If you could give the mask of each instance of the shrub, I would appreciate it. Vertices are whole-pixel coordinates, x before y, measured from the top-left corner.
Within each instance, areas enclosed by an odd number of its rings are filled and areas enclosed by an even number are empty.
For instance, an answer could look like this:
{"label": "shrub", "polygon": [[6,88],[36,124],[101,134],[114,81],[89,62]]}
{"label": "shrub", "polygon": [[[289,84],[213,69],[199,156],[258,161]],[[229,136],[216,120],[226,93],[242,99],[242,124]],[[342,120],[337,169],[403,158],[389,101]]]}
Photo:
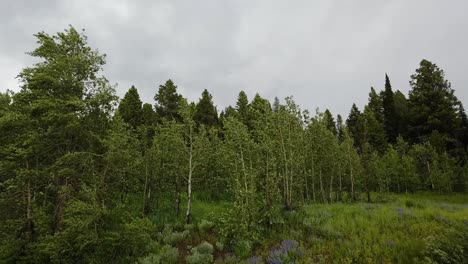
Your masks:
{"label": "shrub", "polygon": [[199,230],[203,233],[207,233],[206,232],[213,228],[214,224],[213,222],[203,219],[203,221],[202,219],[198,226]]}
{"label": "shrub", "polygon": [[213,245],[205,241],[198,245],[198,246],[191,249],[191,251],[192,255],[188,256],[187,257],[186,259],[187,263],[192,264],[199,264],[212,263],[213,261],[213,255],[212,255],[214,250]]}
{"label": "shrub", "polygon": [[159,254],[161,259],[161,263],[166,263],[168,264],[177,263],[177,262],[179,255],[178,249],[170,246],[168,245],[164,245]]}
{"label": "shrub", "polygon": [[216,244],[216,249],[220,251],[222,251],[224,248],[224,244],[220,242],[216,242],[215,246]]}
{"label": "shrub", "polygon": [[214,250],[213,245],[205,241],[196,247],[192,249],[192,254],[195,251],[201,254],[212,254]]}
{"label": "shrub", "polygon": [[191,255],[186,257],[186,262],[189,264],[203,264],[212,263],[213,261],[213,255],[201,254],[197,252],[195,252],[195,253]]}
{"label": "shrub", "polygon": [[138,264],[157,264],[161,263],[161,257],[157,254],[152,253],[147,256],[143,258],[141,258],[138,262]]}
{"label": "shrub", "polygon": [[253,247],[253,243],[251,241],[245,240],[240,240],[236,242],[235,243],[234,251],[236,255],[242,258],[245,258],[249,256],[251,252]]}
{"label": "shrub", "polygon": [[168,225],[166,225],[164,229],[161,233],[158,234],[158,239],[163,243],[169,245],[175,245],[188,237],[190,231],[186,230],[185,230],[181,232],[172,232],[172,228]]}
{"label": "shrub", "polygon": [[227,253],[222,260],[216,262],[216,263],[221,264],[237,264],[241,263],[241,260],[236,256],[229,253]]}
{"label": "shrub", "polygon": [[173,264],[177,263],[177,262],[179,255],[178,249],[167,245],[165,245],[160,251],[158,254],[152,253],[145,257],[139,260],[138,264]]}

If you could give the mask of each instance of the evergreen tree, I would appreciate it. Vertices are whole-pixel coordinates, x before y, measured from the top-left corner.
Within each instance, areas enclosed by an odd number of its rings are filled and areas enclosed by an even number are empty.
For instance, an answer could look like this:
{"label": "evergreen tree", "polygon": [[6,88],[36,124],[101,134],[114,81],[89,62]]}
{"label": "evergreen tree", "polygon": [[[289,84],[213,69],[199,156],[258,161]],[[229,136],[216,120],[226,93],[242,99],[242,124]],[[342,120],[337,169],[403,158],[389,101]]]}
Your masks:
{"label": "evergreen tree", "polygon": [[249,106],[249,102],[246,93],[243,91],[241,91],[238,96],[236,104],[236,108],[235,108],[238,114],[241,121],[246,125],[248,125],[248,118]]}
{"label": "evergreen tree", "polygon": [[409,93],[409,102],[411,115],[410,134],[413,142],[425,142],[431,134],[436,130],[445,138],[447,147],[453,147],[453,144],[456,139],[456,131],[459,131],[460,122],[458,112],[458,100],[455,95],[450,83],[445,78],[444,71],[439,68],[436,64],[426,60],[422,60],[420,66],[412,76],[410,81],[411,89]]}
{"label": "evergreen tree", "polygon": [[337,123],[336,121],[337,127],[337,132],[338,138],[340,143],[343,142],[344,134],[344,126],[342,117],[339,113],[337,116]]}
{"label": "evergreen tree", "polygon": [[151,126],[155,125],[157,120],[157,116],[151,104],[147,103],[144,103],[141,112],[141,121],[143,125],[147,126]]}
{"label": "evergreen tree", "polygon": [[401,91],[397,90],[395,93],[394,98],[395,108],[395,112],[397,119],[397,134],[400,136],[406,137],[407,135],[407,128],[409,120],[408,119],[408,115],[409,109],[408,102],[405,96]]}
{"label": "evergreen tree", "polygon": [[460,140],[463,146],[465,152],[467,152],[468,151],[467,146],[468,148],[468,118],[465,111],[463,106],[460,101],[459,114],[461,122],[460,130],[459,135]]}
{"label": "evergreen tree", "polygon": [[326,111],[324,113],[324,119],[326,124],[326,128],[332,132],[335,136],[338,134],[335,121],[334,120],[333,116],[329,110],[327,108]]}
{"label": "evergreen tree", "polygon": [[217,127],[219,122],[218,119],[218,114],[216,109],[213,103],[211,94],[205,89],[202,93],[202,96],[196,106],[196,110],[194,115],[193,117],[195,121],[198,125],[204,125],[210,127]]}
{"label": "evergreen tree", "polygon": [[132,86],[125,95],[121,101],[117,110],[118,115],[120,115],[125,122],[129,124],[134,128],[135,128],[142,124],[142,103],[140,97],[136,88]]}
{"label": "evergreen tree", "polygon": [[[57,252],[62,252],[61,261],[70,262],[87,262],[92,254],[88,247],[80,246],[86,243],[91,247],[97,246],[99,241],[88,242],[86,238],[91,233],[86,233],[86,220],[80,217],[84,214],[78,213],[72,218],[65,212],[73,212],[78,204],[82,210],[90,209],[89,213],[103,212],[95,207],[96,202],[105,203],[100,188],[88,192],[91,186],[98,186],[99,165],[105,150],[103,143],[109,129],[110,117],[116,102],[115,91],[100,73],[106,57],[88,46],[86,36],[71,28],[52,36],[43,32],[36,34],[38,47],[29,54],[40,61],[34,65],[26,68],[18,75],[22,84],[21,91],[14,95],[9,114],[0,121],[1,130],[15,128],[15,136],[5,144],[0,152],[0,160],[8,160],[10,169],[13,163],[18,168],[13,170],[0,170],[6,192],[1,193],[1,200],[10,201],[13,214],[1,215],[1,222],[7,221],[13,223],[7,227],[12,228],[3,239],[7,244],[11,237],[13,244],[9,244],[9,254],[13,254],[13,262],[46,262],[46,259],[58,261]],[[83,231],[83,240],[64,240],[67,236],[71,238],[76,237],[79,231]],[[34,252],[34,248],[27,244],[34,241],[38,247],[47,248],[47,250]],[[50,244],[40,244],[53,233],[55,237]],[[2,142],[13,134],[1,132]],[[30,251],[26,253],[22,251],[27,247]],[[39,196],[44,197],[39,200],[34,198]]]}
{"label": "evergreen tree", "polygon": [[362,115],[365,125],[365,131],[367,142],[369,143],[373,150],[377,151],[380,153],[384,152],[387,144],[385,136],[385,132],[383,128],[381,123],[376,119],[373,112],[370,107],[366,106]]}
{"label": "evergreen tree", "polygon": [[369,94],[368,106],[373,113],[378,122],[381,122],[379,123],[383,124],[384,117],[383,116],[383,104],[382,99],[376,92],[374,88],[375,87],[371,87],[371,90]]}
{"label": "evergreen tree", "polygon": [[394,95],[387,73],[385,76],[385,89],[383,92],[382,97],[383,109],[384,127],[389,143],[395,143],[397,135],[397,131],[398,127],[397,122],[397,117],[395,112],[395,108]]}
{"label": "evergreen tree", "polygon": [[352,138],[353,138],[355,147],[360,151],[361,151],[364,144],[367,141],[365,127],[365,121],[361,113],[355,104],[353,104],[349,115],[347,120],[346,121],[346,125]]}
{"label": "evergreen tree", "polygon": [[160,85],[157,93],[154,98],[156,102],[155,108],[159,118],[169,120],[169,121],[174,120],[181,122],[181,117],[179,114],[179,103],[182,96],[177,93],[177,86],[169,78],[164,85]]}

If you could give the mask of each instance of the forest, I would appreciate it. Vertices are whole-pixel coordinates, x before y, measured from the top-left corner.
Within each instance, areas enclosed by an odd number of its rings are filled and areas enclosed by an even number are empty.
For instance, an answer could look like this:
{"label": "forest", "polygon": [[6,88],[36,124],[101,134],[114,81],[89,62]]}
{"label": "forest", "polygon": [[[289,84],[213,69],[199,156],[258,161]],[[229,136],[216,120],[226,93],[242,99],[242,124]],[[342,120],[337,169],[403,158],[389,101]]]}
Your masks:
{"label": "forest", "polygon": [[197,102],[191,102],[178,93],[176,82],[168,80],[154,89],[154,103],[142,103],[136,87],[131,86],[121,99],[116,94],[116,88],[103,74],[106,56],[88,45],[86,34],[71,27],[54,35],[43,32],[36,33],[37,47],[29,53],[37,62],[19,72],[20,91],[0,92],[0,263],[355,263],[464,263],[468,257],[468,169],[467,163],[468,120],[462,104],[444,73],[435,63],[424,59],[409,76],[410,91],[407,95],[392,88],[389,76],[382,72],[382,89],[370,87],[367,104],[361,109],[354,103],[346,117],[326,111],[301,109],[292,96],[271,102],[258,94],[249,99],[242,90],[231,106],[218,110],[209,91],[204,89]]}

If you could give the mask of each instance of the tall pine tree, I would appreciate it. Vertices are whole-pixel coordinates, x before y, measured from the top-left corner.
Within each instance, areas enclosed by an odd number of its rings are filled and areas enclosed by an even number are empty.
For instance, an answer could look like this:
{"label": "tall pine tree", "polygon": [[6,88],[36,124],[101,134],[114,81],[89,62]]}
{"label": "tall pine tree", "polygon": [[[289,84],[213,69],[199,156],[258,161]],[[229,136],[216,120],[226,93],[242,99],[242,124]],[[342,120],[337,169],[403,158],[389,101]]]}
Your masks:
{"label": "tall pine tree", "polygon": [[169,78],[164,85],[160,85],[157,93],[154,98],[156,102],[156,112],[161,119],[165,119],[170,121],[175,120],[181,122],[182,119],[179,113],[179,103],[182,96],[177,93],[177,86]]}
{"label": "tall pine tree", "polygon": [[395,111],[394,94],[390,82],[388,75],[386,73],[385,78],[385,89],[382,94],[383,112],[384,123],[384,127],[389,143],[395,143],[397,135],[397,119]]}
{"label": "tall pine tree", "polygon": [[410,81],[411,89],[409,93],[409,100],[411,117],[410,132],[413,141],[418,142],[426,141],[434,131],[438,131],[443,138],[445,138],[445,143],[448,148],[453,148],[457,138],[456,132],[459,131],[460,121],[458,112],[459,108],[459,102],[455,95],[450,83],[445,78],[444,71],[435,64],[426,60],[422,60],[420,66],[412,76]]}
{"label": "tall pine tree", "polygon": [[134,128],[135,128],[142,124],[142,102],[140,98],[139,94],[136,88],[133,85],[127,92],[124,97],[121,101],[118,108],[117,113],[123,120]]}
{"label": "tall pine tree", "polygon": [[217,127],[219,123],[218,118],[218,114],[216,108],[213,103],[212,99],[212,95],[205,89],[202,93],[202,96],[196,106],[194,115],[193,117],[197,125],[204,125],[208,127]]}

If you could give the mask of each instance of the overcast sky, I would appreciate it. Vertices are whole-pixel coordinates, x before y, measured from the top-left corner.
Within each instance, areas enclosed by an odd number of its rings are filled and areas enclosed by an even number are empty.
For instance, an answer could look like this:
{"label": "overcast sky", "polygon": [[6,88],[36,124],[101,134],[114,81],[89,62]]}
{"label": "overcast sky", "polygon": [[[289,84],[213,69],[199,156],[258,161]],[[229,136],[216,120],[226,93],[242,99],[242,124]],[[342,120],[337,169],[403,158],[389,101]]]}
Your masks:
{"label": "overcast sky", "polygon": [[347,115],[354,101],[361,108],[366,102],[371,85],[378,90],[383,89],[385,72],[389,75],[394,90],[398,89],[407,94],[409,87],[409,78],[423,58],[433,61],[442,68],[460,100],[466,105],[468,101],[468,14],[468,1],[413,0],[311,1],[229,1],[215,0],[183,1],[79,0],[73,1],[43,0],[39,1],[0,0],[0,91],[19,89],[15,77],[23,67],[31,65],[33,61],[25,52],[33,50],[36,44],[33,34],[42,31],[53,34],[72,25],[78,29],[85,28],[90,46],[108,54],[104,74],[111,82],[118,84],[117,91],[121,97],[132,84],[137,87],[144,102],[152,102],[158,86],[170,78],[178,85],[180,93],[192,100],[197,100],[205,87],[211,92],[218,110],[234,104],[240,90],[245,90],[251,100],[256,92],[271,100],[276,96],[283,98],[292,94],[300,107],[312,110],[329,108],[332,112]]}

